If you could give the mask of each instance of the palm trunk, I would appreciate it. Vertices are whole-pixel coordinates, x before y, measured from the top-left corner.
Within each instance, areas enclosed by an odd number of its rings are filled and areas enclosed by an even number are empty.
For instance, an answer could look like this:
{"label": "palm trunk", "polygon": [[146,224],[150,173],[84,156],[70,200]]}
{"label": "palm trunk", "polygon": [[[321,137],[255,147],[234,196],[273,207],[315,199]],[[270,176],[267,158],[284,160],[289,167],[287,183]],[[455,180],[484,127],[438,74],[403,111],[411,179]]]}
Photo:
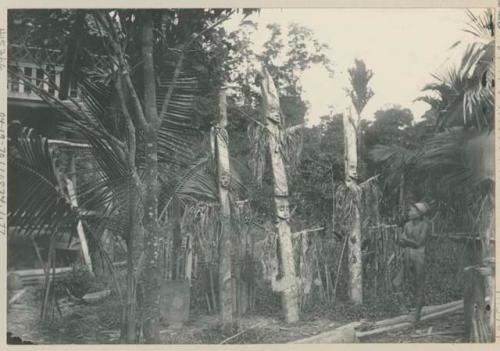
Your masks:
{"label": "palm trunk", "polygon": [[179,264],[178,265],[181,252],[180,251],[182,244],[182,237],[180,219],[182,217],[180,208],[179,204],[175,203],[173,205],[173,215],[172,222],[173,220],[172,239],[171,262],[171,274],[172,280],[180,279],[179,273],[180,269]]}
{"label": "palm trunk", "polygon": [[155,72],[153,60],[153,20],[151,11],[145,10],[142,17],[142,49],[144,80],[144,115],[148,125],[144,132],[145,148],[144,190],[142,194],[144,207],[144,216],[143,221],[145,233],[144,242],[145,261],[143,274],[140,280],[143,290],[143,334],[145,343],[159,343],[160,339],[159,326],[160,313],[159,309],[161,277],[160,263],[161,233],[158,221],[158,195],[159,191],[158,170],[158,153],[157,132],[160,126],[156,104],[156,95]]}
{"label": "palm trunk", "polygon": [[[116,85],[120,105],[128,131],[128,163],[131,173],[130,205],[129,232],[127,243],[128,254],[127,261],[127,303],[124,313],[122,333],[122,339],[128,343],[139,342],[142,333],[145,343],[160,343],[159,318],[160,284],[161,280],[160,255],[163,240],[158,219],[158,195],[159,191],[158,170],[158,131],[161,125],[161,120],[158,115],[156,96],[156,77],[153,59],[153,18],[150,10],[141,10],[137,19],[141,29],[141,41],[143,77],[143,100],[140,99],[130,75],[130,68],[120,43],[111,34],[110,41],[123,74],[118,75]],[[139,178],[138,170],[135,163],[136,151],[136,132],[142,132],[145,160],[143,180]],[[105,12],[100,12],[98,17],[103,23],[112,22],[111,18],[106,19]],[[128,111],[131,104],[133,115]],[[163,107],[168,106],[168,100]]]}
{"label": "palm trunk", "polygon": [[264,103],[266,122],[269,133],[268,149],[271,160],[271,164],[274,188],[274,199],[276,219],[276,227],[280,248],[279,252],[282,272],[281,282],[279,284],[282,288],[281,294],[282,306],[285,317],[287,323],[292,323],[299,320],[299,316],[298,293],[296,281],[295,266],[289,221],[290,214],[289,210],[288,191],[288,186],[285,166],[282,153],[281,142],[282,130],[279,99],[276,88],[269,73],[264,68],[261,87]]}
{"label": "palm trunk", "polygon": [[191,235],[187,235],[186,248],[185,256],[184,269],[184,278],[189,281],[189,284],[191,288],[192,273],[193,271],[193,250],[192,237]]}
{"label": "palm trunk", "polygon": [[356,123],[352,117],[351,110],[349,107],[344,114],[343,118],[345,151],[345,178],[346,186],[349,188],[354,199],[354,206],[352,214],[351,230],[349,234],[348,249],[348,259],[350,278],[350,285],[349,294],[351,301],[356,304],[362,304],[362,273],[361,230],[360,205],[360,195],[361,191],[357,182],[357,152]]}
{"label": "palm trunk", "polygon": [[138,343],[137,322],[138,313],[137,298],[137,279],[136,271],[141,260],[140,258],[143,251],[143,229],[140,223],[140,218],[139,197],[137,191],[137,185],[129,188],[129,233],[126,241],[127,249],[127,275],[125,295],[125,306],[123,314],[121,339],[123,343]]}
{"label": "palm trunk", "polygon": [[143,220],[145,233],[144,240],[145,263],[141,281],[144,294],[143,318],[143,331],[145,343],[159,343],[159,321],[160,315],[159,308],[160,286],[161,273],[159,264],[160,248],[160,239],[161,235],[157,219],[158,217],[158,194],[159,190],[158,175],[157,144],[155,131],[146,134],[147,141],[146,150],[145,179],[144,177],[145,192],[143,196],[144,206],[144,218]]}
{"label": "palm trunk", "polygon": [[214,148],[217,165],[218,186],[221,216],[221,234],[219,250],[219,294],[220,316],[222,326],[224,330],[230,331],[234,328],[236,320],[233,319],[234,314],[233,307],[233,282],[231,265],[232,247],[232,233],[230,219],[231,212],[230,207],[229,189],[231,177],[228,146],[228,136],[225,128],[227,124],[226,98],[225,91],[221,90],[219,100],[219,119],[218,123],[212,130],[212,144]]}

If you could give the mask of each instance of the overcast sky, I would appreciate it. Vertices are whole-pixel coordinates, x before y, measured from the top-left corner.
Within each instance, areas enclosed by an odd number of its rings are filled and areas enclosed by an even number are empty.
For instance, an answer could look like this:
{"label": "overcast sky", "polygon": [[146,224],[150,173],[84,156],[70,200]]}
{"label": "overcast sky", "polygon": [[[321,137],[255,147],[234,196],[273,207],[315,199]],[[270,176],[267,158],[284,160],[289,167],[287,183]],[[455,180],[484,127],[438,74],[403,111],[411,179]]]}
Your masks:
{"label": "overcast sky", "polygon": [[[460,57],[464,47],[450,48],[458,40],[471,40],[471,35],[464,32],[468,18],[464,9],[264,9],[248,18],[259,24],[259,29],[252,36],[257,52],[262,48],[262,43],[269,38],[269,31],[265,28],[268,23],[279,23],[284,30],[289,23],[294,22],[312,29],[319,41],[327,43],[331,48],[329,55],[334,64],[335,75],[331,79],[323,68],[315,67],[304,73],[301,80],[304,90],[304,97],[311,104],[306,117],[309,124],[319,123],[319,117],[326,114],[342,112],[348,103],[344,88],[348,86],[347,68],[353,66],[355,58],[363,59],[374,74],[370,84],[375,93],[363,112],[363,118],[372,119],[374,112],[394,104],[409,108],[417,119],[428,109],[428,105],[422,102],[412,102],[420,93],[421,88],[432,80],[431,74],[438,72],[449,64],[454,64]],[[234,18],[224,26],[228,29],[235,29],[239,22],[239,18]],[[481,9],[472,11],[480,14]]]}

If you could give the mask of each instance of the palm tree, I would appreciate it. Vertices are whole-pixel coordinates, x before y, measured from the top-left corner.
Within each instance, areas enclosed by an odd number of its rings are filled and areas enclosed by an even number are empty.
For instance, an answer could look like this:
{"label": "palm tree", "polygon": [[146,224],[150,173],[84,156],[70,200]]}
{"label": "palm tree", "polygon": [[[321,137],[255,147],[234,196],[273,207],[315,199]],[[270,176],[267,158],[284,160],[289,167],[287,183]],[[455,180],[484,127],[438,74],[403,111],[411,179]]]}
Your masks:
{"label": "palm tree", "polygon": [[491,130],[493,126],[494,108],[494,38],[493,15],[491,10],[487,10],[481,15],[476,15],[469,11],[467,13],[470,19],[466,31],[472,34],[475,40],[471,43],[456,42],[452,47],[465,46],[465,51],[459,65],[449,68],[447,72],[433,75],[437,82],[424,87],[423,91],[432,91],[434,95],[420,97],[416,99],[429,103],[438,113],[437,129],[441,130],[449,126],[458,126],[473,127],[479,130]]}
{"label": "palm tree", "polygon": [[351,84],[351,88],[346,90],[355,108],[357,114],[358,120],[358,125],[361,118],[362,112],[369,101],[374,95],[373,91],[368,85],[373,76],[373,71],[367,68],[365,62],[359,59],[355,59],[355,66],[348,69],[349,79]]}
{"label": "palm tree", "polygon": [[353,302],[357,304],[361,304],[363,300],[362,267],[361,237],[360,194],[361,190],[358,184],[358,161],[361,157],[361,114],[369,100],[373,97],[374,93],[368,84],[373,76],[373,72],[367,68],[363,60],[355,59],[355,66],[348,70],[351,85],[351,89],[346,89],[356,112],[356,119],[352,118],[351,108],[347,109],[344,114],[345,166],[345,181],[348,188],[352,190],[353,197],[357,200],[356,205],[353,209],[351,226],[348,244],[348,254],[350,278],[350,297]]}

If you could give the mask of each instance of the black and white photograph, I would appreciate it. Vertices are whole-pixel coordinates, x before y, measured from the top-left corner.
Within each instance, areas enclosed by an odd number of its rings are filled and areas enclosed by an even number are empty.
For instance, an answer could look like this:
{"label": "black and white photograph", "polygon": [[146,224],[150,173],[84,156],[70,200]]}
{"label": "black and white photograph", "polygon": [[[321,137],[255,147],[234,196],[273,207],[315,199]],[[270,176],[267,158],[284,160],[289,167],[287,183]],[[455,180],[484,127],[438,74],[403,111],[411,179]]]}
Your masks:
{"label": "black and white photograph", "polygon": [[0,60],[6,79],[5,130],[7,185],[5,303],[6,344],[175,344],[179,345],[391,343],[495,343],[495,36],[496,8],[219,8],[176,8],[165,2],[162,8],[40,8],[7,8],[6,13],[5,61]]}

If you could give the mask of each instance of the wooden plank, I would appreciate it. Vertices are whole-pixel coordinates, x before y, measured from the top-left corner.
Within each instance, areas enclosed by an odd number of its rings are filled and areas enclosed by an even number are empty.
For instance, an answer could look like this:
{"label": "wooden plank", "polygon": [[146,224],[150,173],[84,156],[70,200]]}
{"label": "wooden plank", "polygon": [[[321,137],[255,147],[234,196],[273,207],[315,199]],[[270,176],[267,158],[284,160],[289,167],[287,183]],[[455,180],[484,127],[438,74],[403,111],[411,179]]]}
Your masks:
{"label": "wooden plank", "polygon": [[99,301],[107,297],[111,294],[111,290],[104,290],[102,291],[101,291],[85,294],[82,298],[85,302],[90,303],[94,303]]}
{"label": "wooden plank", "polygon": [[[7,273],[11,273],[18,274],[21,278],[24,285],[30,285],[43,282],[45,278],[45,274],[44,269],[28,269],[24,270],[12,270]],[[55,269],[55,274],[56,280],[67,276],[71,274],[73,270],[73,267],[59,267]],[[114,262],[113,265],[116,267],[121,267],[126,265],[126,261]],[[52,278],[52,272],[50,276]]]}
{"label": "wooden plank", "polygon": [[[414,325],[412,318],[412,314],[409,314],[376,322],[371,325],[374,329],[363,331],[356,331],[361,327],[366,327],[366,323],[360,321],[347,324],[338,328],[321,333],[317,335],[302,339],[297,340],[291,343],[303,344],[316,343],[339,343],[343,342],[352,343],[360,339],[393,331],[403,330]],[[441,305],[423,307],[421,321],[425,321],[435,319],[445,315],[457,312],[463,310],[463,301],[459,300]]]}
{"label": "wooden plank", "polygon": [[[357,333],[357,337],[360,339],[384,333],[391,331],[396,331],[400,330],[405,329],[415,324],[411,321],[406,321],[408,322],[403,322],[395,324],[387,325],[383,327],[367,331]],[[463,310],[463,304],[460,304],[447,308],[443,310],[439,310],[428,314],[421,317],[421,321],[425,321],[435,319],[443,316],[449,314],[457,312]]]}
{"label": "wooden plank", "polygon": [[[452,302],[440,305],[428,306],[424,306],[422,310],[422,316],[423,316],[454,307],[459,306],[463,306],[463,300],[457,300]],[[376,322],[371,325],[372,328],[378,328],[386,326],[393,325],[400,323],[411,321],[411,315],[407,314],[408,315],[404,315]]]}
{"label": "wooden plank", "polygon": [[[14,270],[9,272],[11,272],[19,275],[22,277],[26,277],[44,275],[44,269],[28,269],[26,270]],[[60,267],[55,269],[56,271],[56,275],[59,274],[69,273],[71,272],[73,268],[71,267]]]}

